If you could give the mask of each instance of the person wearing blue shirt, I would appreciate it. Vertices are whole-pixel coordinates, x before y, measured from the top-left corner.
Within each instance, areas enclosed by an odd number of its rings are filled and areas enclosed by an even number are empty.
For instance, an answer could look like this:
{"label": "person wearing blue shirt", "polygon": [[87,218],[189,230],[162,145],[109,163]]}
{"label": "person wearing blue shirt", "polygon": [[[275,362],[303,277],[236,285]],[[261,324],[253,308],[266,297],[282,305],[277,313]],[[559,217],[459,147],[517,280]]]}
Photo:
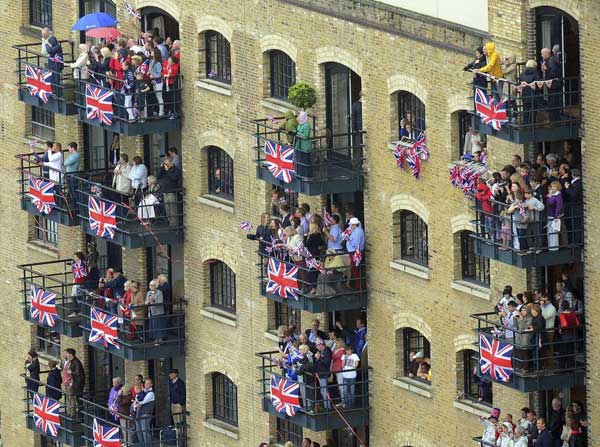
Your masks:
{"label": "person wearing blue shirt", "polygon": [[136,434],[138,437],[140,447],[151,447],[152,445],[151,420],[154,412],[155,400],[155,394],[153,390],[153,383],[151,379],[145,379],[143,398],[139,393],[137,396],[134,404],[135,412],[135,416]]}
{"label": "person wearing blue shirt", "polygon": [[[123,296],[125,292],[124,287],[127,280],[123,274],[122,270],[117,268],[118,269],[114,269],[114,279],[109,281],[105,282],[105,288],[109,288],[113,290],[115,300]],[[112,312],[114,312],[116,308],[115,301],[110,301],[106,303],[108,308]]]}
{"label": "person wearing blue shirt", "polygon": [[355,351],[358,356],[361,356],[365,346],[366,340],[367,328],[363,319],[356,319],[356,328],[354,332],[355,347]]}
{"label": "person wearing blue shirt", "polygon": [[[358,218],[352,217],[349,222],[350,231],[350,235],[346,243],[346,250],[350,253],[351,263],[351,284],[353,288],[359,290],[362,288],[361,281],[360,264],[362,263],[362,257],[365,245],[365,235]],[[355,256],[359,255],[361,259],[360,262],[355,261]]]}
{"label": "person wearing blue shirt", "polygon": [[338,252],[343,251],[341,235],[343,233],[339,225],[340,220],[340,216],[335,213],[332,217],[335,223],[329,227],[324,228],[324,233],[327,238],[327,249],[331,249]]}

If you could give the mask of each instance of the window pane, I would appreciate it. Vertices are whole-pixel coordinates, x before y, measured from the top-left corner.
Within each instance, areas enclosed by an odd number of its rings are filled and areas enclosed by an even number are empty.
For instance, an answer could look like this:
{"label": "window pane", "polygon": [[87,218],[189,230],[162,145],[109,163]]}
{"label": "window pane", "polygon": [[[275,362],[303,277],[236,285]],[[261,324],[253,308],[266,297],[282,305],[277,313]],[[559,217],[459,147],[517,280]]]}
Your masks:
{"label": "window pane", "polygon": [[474,247],[474,239],[469,235],[473,233],[469,231],[464,231],[460,233],[461,245],[461,257],[462,279],[466,281],[474,282],[488,287],[490,283],[490,259],[475,255]]}
{"label": "window pane", "polygon": [[280,51],[275,50],[270,52],[270,75],[271,97],[287,101],[289,88],[295,84],[295,63],[288,55]]}
{"label": "window pane", "polygon": [[418,368],[415,368],[411,371],[411,364],[410,354],[411,352],[415,354],[419,353],[422,354],[421,359],[428,358],[430,357],[430,343],[424,336],[414,329],[406,328],[403,331],[403,345],[404,373],[407,377],[412,371],[415,379]]}
{"label": "window pane", "polygon": [[235,426],[238,426],[237,393],[237,386],[224,375],[219,373],[213,373],[212,378],[212,387],[213,417]]}
{"label": "window pane", "polygon": [[491,405],[493,399],[492,386],[491,382],[478,377],[476,373],[479,361],[478,352],[470,350],[464,350],[463,355],[464,385],[464,397],[468,399],[486,403]]}
{"label": "window pane", "polygon": [[287,327],[294,326],[299,329],[301,328],[301,314],[300,310],[290,306],[284,303],[274,302],[275,308],[275,329],[282,325]]}
{"label": "window pane", "polygon": [[236,309],[236,304],[235,275],[231,269],[225,264],[221,262],[215,262],[210,265],[210,284],[211,306],[217,307],[232,313],[235,313]]}
{"label": "window pane", "polygon": [[233,161],[231,157],[221,149],[216,147],[212,147],[208,149],[208,169],[209,193],[211,194],[220,196],[228,200],[233,200],[234,196],[234,174]]}
{"label": "window pane", "polygon": [[214,32],[206,32],[206,69],[207,77],[218,80],[222,82],[231,83],[231,67],[230,44],[225,37],[218,33]]}
{"label": "window pane", "polygon": [[53,112],[38,107],[32,106],[32,113],[31,122],[32,126],[31,130],[32,136],[45,140],[54,141],[55,137],[55,117]]}
{"label": "window pane", "polygon": [[413,262],[423,265],[428,265],[428,228],[424,221],[415,214],[411,212],[405,211],[400,215],[401,249],[401,258]]}
{"label": "window pane", "polygon": [[284,444],[289,441],[293,443],[295,447],[300,447],[302,443],[303,437],[303,427],[283,419],[276,418],[276,430],[277,442]]}
{"label": "window pane", "polygon": [[34,216],[34,239],[44,243],[56,246],[58,243],[58,224],[40,216]]}
{"label": "window pane", "polygon": [[37,326],[37,348],[38,352],[44,353],[58,358],[60,357],[60,334],[55,332],[50,331],[48,328]]}
{"label": "window pane", "polygon": [[35,26],[42,27],[52,27],[52,0],[29,0],[30,18],[30,24]]}
{"label": "window pane", "polygon": [[426,130],[425,121],[425,108],[423,103],[414,95],[408,92],[398,92],[398,111],[399,133],[399,137],[401,137],[400,132],[401,125],[400,121],[403,119],[411,124],[413,132],[418,136],[418,134]]}

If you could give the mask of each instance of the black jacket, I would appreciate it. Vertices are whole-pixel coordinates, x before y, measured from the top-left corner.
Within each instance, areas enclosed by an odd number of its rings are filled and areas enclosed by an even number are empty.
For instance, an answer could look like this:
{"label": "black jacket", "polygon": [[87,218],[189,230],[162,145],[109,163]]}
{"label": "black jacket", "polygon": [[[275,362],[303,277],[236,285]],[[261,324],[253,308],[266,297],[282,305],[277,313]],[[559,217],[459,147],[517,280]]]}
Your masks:
{"label": "black jacket", "polygon": [[[535,68],[526,68],[524,72],[519,76],[518,80],[519,84],[523,82],[530,84],[530,83],[535,81],[539,81],[541,78],[538,72]],[[531,99],[536,93],[536,87],[524,87],[521,92],[523,99]]]}
{"label": "black jacket", "polygon": [[74,357],[70,364],[70,369],[72,377],[72,390],[74,394],[79,394],[83,393],[85,382],[85,371],[81,362],[78,358]]}
{"label": "black jacket", "polygon": [[329,374],[332,358],[332,352],[329,347],[325,346],[324,350],[320,352],[320,357],[314,361],[315,367],[315,372],[320,374],[321,378],[325,378]]}
{"label": "black jacket", "polygon": [[181,174],[180,170],[176,166],[172,166],[168,171],[163,166],[160,170],[157,177],[157,181],[163,193],[170,193],[175,191],[180,188],[181,184]]}
{"label": "black jacket", "polygon": [[26,381],[27,385],[27,389],[33,391],[37,392],[39,387],[40,373],[40,366],[38,358],[34,358],[33,361],[26,366],[30,380],[28,378]]}
{"label": "black jacket", "polygon": [[565,423],[565,411],[562,407],[558,411],[552,410],[550,411],[550,415],[548,424],[548,428],[550,431],[554,439],[559,440],[561,435],[563,426]]}
{"label": "black jacket", "polygon": [[[543,79],[548,80],[552,79],[561,78],[562,76],[561,64],[555,57],[551,57],[544,61],[543,59],[540,65],[539,64],[540,70],[543,63],[545,63],[547,68],[545,72],[543,70],[542,73]],[[558,84],[558,82],[554,82],[552,86],[554,89]]]}
{"label": "black jacket", "polygon": [[582,184],[582,180],[578,178],[575,182],[571,181],[570,187],[563,190],[564,197],[569,204],[578,204],[582,203],[583,199]]}
{"label": "black jacket", "polygon": [[158,290],[162,291],[163,297],[163,301],[166,313],[168,314],[172,314],[173,309],[172,300],[172,293],[171,288],[168,282],[165,282],[165,283],[158,286]]}
{"label": "black jacket", "polygon": [[535,445],[535,447],[553,447],[553,441],[552,436],[550,432],[546,427],[544,430],[538,432],[537,441]]}
{"label": "black jacket", "polygon": [[60,400],[61,396],[62,396],[61,387],[62,380],[60,370],[55,368],[49,372],[47,376],[46,396],[52,399],[56,400]]}
{"label": "black jacket", "polygon": [[174,384],[173,381],[169,380],[169,396],[171,404],[178,404],[185,405],[186,401],[186,387],[184,382],[178,377]]}

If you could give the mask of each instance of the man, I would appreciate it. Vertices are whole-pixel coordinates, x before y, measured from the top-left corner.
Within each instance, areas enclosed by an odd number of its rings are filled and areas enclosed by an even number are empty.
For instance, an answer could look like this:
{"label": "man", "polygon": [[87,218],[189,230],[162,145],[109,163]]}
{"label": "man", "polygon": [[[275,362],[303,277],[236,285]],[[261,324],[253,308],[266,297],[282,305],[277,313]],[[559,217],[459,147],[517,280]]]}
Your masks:
{"label": "man", "polygon": [[[71,174],[79,171],[79,168],[81,157],[80,153],[78,151],[78,146],[76,142],[70,142],[68,146],[68,155],[64,161],[64,165],[66,169],[66,174]],[[76,180],[72,176],[68,176],[67,181],[69,188],[70,193],[72,198],[75,199],[76,189]]]}
{"label": "man", "polygon": [[291,225],[291,220],[292,216],[290,212],[290,208],[288,204],[287,203],[283,203],[279,205],[279,210],[281,217],[282,215],[282,222],[281,226],[282,228],[286,228]]}
{"label": "man", "polygon": [[527,412],[527,418],[528,424],[526,430],[528,441],[528,446],[533,447],[534,443],[537,439],[538,433],[536,422],[537,418],[536,412],[532,410]]}
{"label": "man", "polygon": [[310,438],[304,438],[302,442],[302,443],[301,447],[311,447],[312,441]]}
{"label": "man", "polygon": [[565,199],[566,211],[566,217],[565,221],[567,229],[568,241],[569,244],[583,244],[583,193],[582,188],[581,173],[579,169],[573,168],[571,171],[571,180],[564,183],[564,188],[563,195]]}
{"label": "man", "polygon": [[311,343],[316,343],[316,339],[320,339],[324,340],[326,338],[326,334],[322,331],[319,329],[320,325],[320,320],[316,319],[313,319],[311,323],[311,328],[306,330],[305,333],[308,339]]}
{"label": "man", "polygon": [[78,411],[78,399],[82,396],[85,383],[85,371],[81,362],[76,356],[76,351],[72,347],[65,350],[64,355],[66,359],[65,365],[63,369],[68,369],[70,378],[70,383],[65,392],[67,395],[67,410],[68,416],[73,418],[77,417]]}
{"label": "man", "polygon": [[169,56],[169,52],[167,48],[164,43],[163,39],[161,37],[157,36],[153,38],[154,46],[160,51],[162,58],[163,62],[167,60]]}
{"label": "man", "polygon": [[47,68],[52,71],[52,87],[56,94],[57,91],[57,85],[60,84],[60,72],[62,72],[64,66],[63,61],[63,53],[61,45],[56,38],[50,32],[49,28],[44,27],[41,32],[42,55],[48,57]]}
{"label": "man", "polygon": [[[315,355],[314,368],[315,366],[315,372],[318,376],[322,401],[325,409],[330,410],[331,408],[331,404],[327,387],[328,385],[328,377],[330,372],[332,357],[332,351],[326,346],[321,338],[316,338],[316,344],[317,352]],[[313,410],[317,409],[315,403],[315,407]]]}
{"label": "man", "polygon": [[167,276],[163,274],[159,274],[157,277],[158,285],[158,290],[162,291],[163,297],[163,301],[165,308],[165,313],[168,315],[172,314],[173,309],[172,296],[172,292],[170,284],[169,284]]}
{"label": "man", "polygon": [[355,352],[358,356],[361,356],[366,343],[366,339],[367,329],[365,322],[362,318],[356,319],[356,328],[354,332],[354,337],[356,349]]}
{"label": "man", "polygon": [[42,171],[42,175],[44,178],[48,178],[49,170],[44,163],[49,161],[49,155],[52,151],[54,143],[51,141],[47,141],[44,145],[44,151],[42,155],[34,152],[33,155],[37,162],[43,165]]}
{"label": "man", "polygon": [[529,308],[524,305],[520,307],[519,315],[513,322],[517,330],[515,337],[515,354],[513,358],[513,362],[516,371],[527,372],[529,365],[529,351],[532,345],[533,333],[529,330],[532,326],[532,318],[529,313]]}
{"label": "man", "polygon": [[550,412],[548,423],[548,430],[550,431],[554,447],[561,447],[561,436],[563,425],[565,425],[565,410],[562,406],[561,400],[557,398],[554,398],[551,403],[552,408]]}
{"label": "man", "polygon": [[307,218],[306,217],[306,211],[303,207],[298,207],[295,212],[295,217],[299,217],[301,225],[301,229],[299,227],[299,235],[301,230],[302,234],[300,235],[304,236],[308,234],[309,228],[309,222]]}
{"label": "man", "polygon": [[511,161],[511,165],[515,168],[515,171],[522,163],[522,159],[520,155],[518,154],[514,154],[512,157]]}
{"label": "man", "polygon": [[512,286],[508,285],[506,285],[503,290],[502,295],[497,304],[495,307],[496,312],[501,311],[499,310],[505,309],[509,301],[515,301],[514,297],[512,295]]}
{"label": "man", "polygon": [[177,199],[178,191],[181,186],[181,172],[178,167],[174,165],[172,160],[170,157],[166,157],[158,174],[157,178],[160,189],[163,193],[165,209],[170,227],[174,227],[177,226],[178,220],[178,206]]}
{"label": "man", "polygon": [[154,410],[155,402],[155,394],[153,390],[153,381],[150,379],[145,379],[143,398],[140,399],[140,395],[136,396],[134,404],[135,412],[135,416],[136,434],[138,437],[140,447],[152,447],[151,421]]}
{"label": "man", "polygon": [[358,95],[358,99],[352,104],[351,109],[352,146],[353,148],[352,158],[353,156],[353,163],[355,167],[360,167],[362,163],[362,134],[361,132],[363,128],[362,105],[362,90]]}
{"label": "man", "polygon": [[526,222],[527,224],[526,237],[529,248],[534,249],[536,253],[539,253],[544,244],[545,226],[541,214],[544,209],[544,204],[534,196],[533,190],[527,188],[524,192],[524,197],[525,199],[522,204],[526,211]]}
{"label": "man", "polygon": [[171,414],[174,424],[179,432],[182,429],[181,424],[183,421],[183,415],[185,411],[186,397],[186,387],[184,382],[179,377],[179,371],[176,369],[171,369],[168,374],[169,376],[169,395]]}
{"label": "man", "polygon": [[61,371],[57,367],[57,363],[52,360],[48,360],[48,366],[49,370],[46,381],[46,396],[52,399],[59,401],[62,398],[61,385],[62,380],[61,375]]}
{"label": "man", "polygon": [[423,352],[418,352],[416,353],[413,351],[409,353],[409,354],[408,377],[412,378],[416,377],[420,364],[423,358]]}
{"label": "man", "polygon": [[123,273],[122,268],[115,268],[113,271],[113,279],[109,281],[105,281],[105,288],[109,288],[113,290],[115,298],[121,297],[125,294],[124,285],[127,280]]}
{"label": "man", "polygon": [[349,222],[350,228],[350,235],[346,243],[346,250],[351,254],[351,279],[352,277],[351,286],[357,290],[362,290],[360,264],[362,264],[362,259],[360,262],[356,261],[352,258],[357,255],[357,252],[360,252],[360,257],[362,258],[365,246],[365,236],[359,219],[355,217],[352,217]]}
{"label": "man", "polygon": [[552,436],[549,430],[547,429],[545,419],[543,418],[537,418],[537,427],[538,433],[536,442],[534,447],[554,447]]}
{"label": "man", "polygon": [[43,163],[48,169],[48,178],[58,184],[62,183],[63,177],[63,158],[62,147],[61,143],[54,142],[52,149],[52,151],[48,153],[48,161]]}
{"label": "man", "polygon": [[327,239],[327,249],[330,249],[339,252],[343,251],[341,236],[342,236],[342,231],[339,225],[340,221],[340,216],[337,214],[333,214],[332,219],[334,220],[334,224],[329,227],[325,227],[323,231]]}
{"label": "man", "polygon": [[178,153],[178,149],[175,147],[170,147],[167,151],[167,155],[171,158],[174,165],[181,170],[181,161]]}
{"label": "man", "polygon": [[[129,38],[127,41],[127,50],[132,51],[136,54],[145,52],[144,51],[144,47],[138,44],[133,38]],[[165,60],[164,57],[163,60]]]}
{"label": "man", "polygon": [[552,80],[550,87],[544,85],[544,90],[547,96],[547,100],[546,105],[549,109],[549,115],[550,121],[557,121],[560,119],[561,83],[560,79],[562,76],[560,64],[556,58],[552,57],[552,51],[548,48],[543,48],[541,51],[542,60],[540,66],[541,66],[542,76],[543,80]]}

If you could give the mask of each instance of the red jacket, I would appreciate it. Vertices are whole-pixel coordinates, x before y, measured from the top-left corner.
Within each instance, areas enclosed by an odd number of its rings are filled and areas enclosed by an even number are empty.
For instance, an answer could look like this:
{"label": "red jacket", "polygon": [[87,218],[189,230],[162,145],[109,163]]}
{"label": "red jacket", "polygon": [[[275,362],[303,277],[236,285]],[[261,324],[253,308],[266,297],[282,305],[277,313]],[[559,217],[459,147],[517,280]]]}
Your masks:
{"label": "red jacket", "polygon": [[163,62],[163,69],[162,71],[163,77],[169,86],[173,86],[175,79],[179,73],[179,64],[175,63],[170,65],[168,60]]}
{"label": "red jacket", "polygon": [[[109,67],[112,72],[112,77],[122,80],[123,78],[123,73],[122,64],[123,60],[120,58],[116,59],[112,57],[109,63]],[[112,88],[115,90],[120,90],[122,83],[117,81],[111,80]]]}
{"label": "red jacket", "polygon": [[486,213],[493,214],[493,208],[491,202],[492,195],[491,190],[487,184],[483,183],[477,185],[477,193],[476,198],[481,202],[482,210]]}

